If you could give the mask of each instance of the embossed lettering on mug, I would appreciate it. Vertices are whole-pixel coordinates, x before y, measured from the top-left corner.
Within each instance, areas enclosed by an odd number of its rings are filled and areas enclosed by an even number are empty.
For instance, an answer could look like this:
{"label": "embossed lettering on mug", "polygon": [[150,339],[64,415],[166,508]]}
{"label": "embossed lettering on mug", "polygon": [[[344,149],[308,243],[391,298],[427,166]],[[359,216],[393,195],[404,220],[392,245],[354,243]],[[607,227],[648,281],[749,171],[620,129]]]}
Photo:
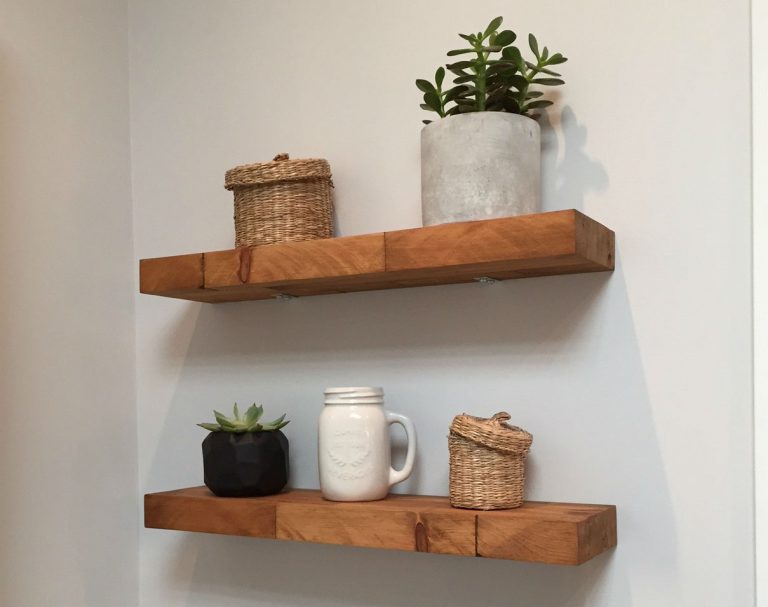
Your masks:
{"label": "embossed lettering on mug", "polygon": [[330,472],[338,478],[347,480],[362,478],[372,473],[372,467],[370,459],[371,451],[369,434],[365,429],[355,430],[350,429],[336,432],[332,434],[330,444],[327,450],[327,454],[331,465]]}

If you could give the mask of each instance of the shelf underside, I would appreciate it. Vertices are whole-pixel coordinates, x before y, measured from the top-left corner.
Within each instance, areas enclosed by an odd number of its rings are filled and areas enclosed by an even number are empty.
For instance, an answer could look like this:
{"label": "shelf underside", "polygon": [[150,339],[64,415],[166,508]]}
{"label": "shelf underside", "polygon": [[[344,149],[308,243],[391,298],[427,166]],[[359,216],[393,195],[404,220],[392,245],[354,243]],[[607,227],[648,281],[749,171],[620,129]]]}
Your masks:
{"label": "shelf underside", "polygon": [[478,511],[452,508],[445,497],[393,495],[381,501],[348,503],[327,501],[315,490],[294,490],[273,496],[258,498],[217,498],[203,486],[145,495],[145,527],[152,528],[376,548],[493,558],[555,564],[578,565],[617,545],[615,506],[540,502],[527,502],[519,509],[500,511]]}
{"label": "shelf underside", "polygon": [[301,296],[468,282],[485,277],[501,280],[550,275],[608,271],[614,268],[614,235],[612,231],[576,210],[569,210],[506,218],[449,224],[383,233],[253,247],[140,260],[140,289],[142,293],[212,303],[267,299],[283,296]]}

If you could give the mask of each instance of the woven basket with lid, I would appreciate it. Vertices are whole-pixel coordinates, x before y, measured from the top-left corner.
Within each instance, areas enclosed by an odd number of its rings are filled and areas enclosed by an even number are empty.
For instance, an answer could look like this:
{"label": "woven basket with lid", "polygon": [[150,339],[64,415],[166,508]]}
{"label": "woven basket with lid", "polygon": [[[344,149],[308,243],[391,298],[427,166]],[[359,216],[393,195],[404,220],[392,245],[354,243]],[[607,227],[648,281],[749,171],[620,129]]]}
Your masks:
{"label": "woven basket with lid", "polygon": [[245,247],[284,242],[331,238],[333,232],[331,191],[332,185],[330,167],[325,159],[302,159],[290,160],[288,154],[279,154],[270,162],[238,166],[226,172],[224,187],[234,193],[234,215],[236,238],[235,247]]}
{"label": "woven basket with lid", "polygon": [[522,429],[505,423],[511,418],[507,412],[501,412],[488,419],[463,414],[455,417],[451,425],[449,439],[450,465],[450,502],[453,507],[488,510],[518,508],[523,502],[525,471],[525,459],[533,439],[532,435]]}

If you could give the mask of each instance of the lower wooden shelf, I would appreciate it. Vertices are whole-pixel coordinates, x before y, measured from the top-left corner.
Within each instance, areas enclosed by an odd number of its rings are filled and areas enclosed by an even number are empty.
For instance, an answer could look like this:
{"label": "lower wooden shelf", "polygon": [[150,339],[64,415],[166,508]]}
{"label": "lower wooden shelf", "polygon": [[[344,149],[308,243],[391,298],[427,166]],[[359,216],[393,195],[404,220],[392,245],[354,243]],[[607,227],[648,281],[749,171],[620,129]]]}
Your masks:
{"label": "lower wooden shelf", "polygon": [[152,528],[377,548],[504,559],[555,564],[580,565],[617,544],[616,506],[538,502],[526,502],[520,509],[502,511],[478,511],[451,508],[447,497],[392,495],[382,501],[349,503],[325,501],[318,491],[297,489],[273,496],[258,498],[217,498],[203,486],[145,495],[145,527]]}

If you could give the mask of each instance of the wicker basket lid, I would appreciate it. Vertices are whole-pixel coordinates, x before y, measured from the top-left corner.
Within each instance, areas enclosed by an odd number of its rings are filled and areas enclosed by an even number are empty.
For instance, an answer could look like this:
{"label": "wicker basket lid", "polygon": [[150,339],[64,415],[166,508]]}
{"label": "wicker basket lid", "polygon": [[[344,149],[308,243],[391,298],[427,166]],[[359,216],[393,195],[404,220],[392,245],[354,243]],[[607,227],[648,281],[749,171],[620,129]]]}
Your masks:
{"label": "wicker basket lid", "polygon": [[225,175],[225,189],[230,190],[240,187],[271,183],[317,179],[331,179],[331,173],[329,163],[323,159],[298,159],[290,160],[288,154],[279,154],[270,162],[242,165],[229,170]]}
{"label": "wicker basket lid", "polygon": [[472,416],[467,414],[457,415],[453,420],[450,429],[452,435],[461,437],[478,444],[498,451],[517,454],[526,454],[530,448],[533,438],[531,434],[521,428],[505,423],[511,418],[507,412],[499,412],[489,419]]}

